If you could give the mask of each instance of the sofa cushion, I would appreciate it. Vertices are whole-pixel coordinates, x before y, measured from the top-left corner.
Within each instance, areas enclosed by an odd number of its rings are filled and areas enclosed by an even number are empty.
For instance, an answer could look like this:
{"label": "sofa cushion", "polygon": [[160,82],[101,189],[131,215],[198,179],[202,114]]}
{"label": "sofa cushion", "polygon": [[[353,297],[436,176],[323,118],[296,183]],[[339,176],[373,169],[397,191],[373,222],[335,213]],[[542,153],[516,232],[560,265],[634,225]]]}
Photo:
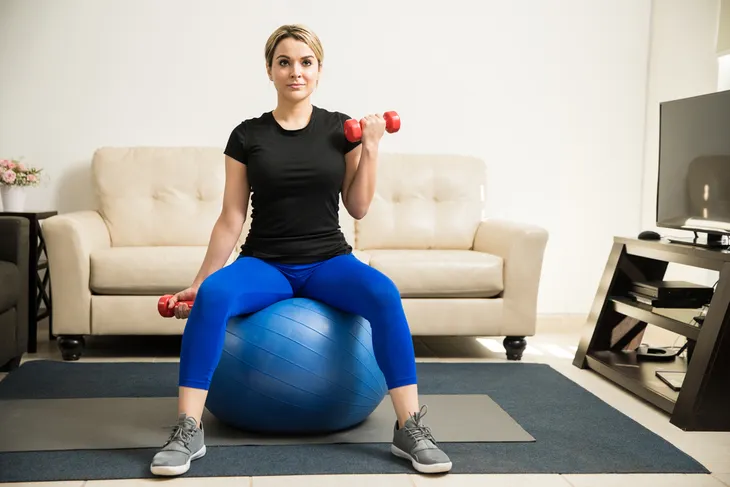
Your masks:
{"label": "sofa cushion", "polygon": [[489,298],[499,295],[503,290],[503,261],[500,257],[485,253],[467,250],[385,250],[368,250],[369,265],[382,272],[393,280],[404,298],[459,297]]}
{"label": "sofa cushion", "polygon": [[468,250],[472,248],[476,231],[483,217],[486,179],[486,167],[483,160],[469,156],[453,155],[380,153],[378,163],[376,193],[366,216],[355,223],[356,249],[411,249]]}
{"label": "sofa cushion", "polygon": [[190,246],[207,245],[211,231],[220,213],[225,177],[224,156],[221,149],[209,147],[102,147],[95,152],[92,161],[92,173],[100,205],[100,212],[107,225],[113,246]]}
{"label": "sofa cushion", "polygon": [[370,255],[366,252],[354,249],[352,253],[358,259],[362,262],[369,265],[370,261]]}
{"label": "sofa cushion", "polygon": [[90,290],[98,294],[120,294],[139,295],[172,293],[187,288],[192,282],[199,270],[207,250],[206,246],[180,247],[115,247],[94,251],[90,256]]}
{"label": "sofa cushion", "polygon": [[0,282],[4,283],[0,289],[0,313],[4,312],[14,307],[18,300],[20,291],[21,283],[20,271],[16,265],[10,262],[0,261]]}
{"label": "sofa cushion", "polygon": [[[136,295],[164,294],[179,291],[189,286],[197,274],[204,259],[207,248],[203,245],[194,247],[115,247],[94,251],[90,256],[90,288],[93,293],[111,295],[117,294]],[[368,264],[369,254],[359,251],[353,251],[354,255],[364,263]],[[233,262],[238,257],[238,249],[235,249],[227,263]]]}
{"label": "sofa cushion", "polygon": [[[360,260],[384,273],[396,283],[403,297],[494,297],[502,291],[502,259],[490,254],[472,251],[452,250],[384,250],[360,251],[356,250],[352,253]],[[96,294],[108,294],[143,295],[171,293],[187,288],[195,277],[205,256],[206,246],[192,247],[115,247],[93,251],[90,257],[90,290]],[[229,263],[237,256],[234,251]]]}

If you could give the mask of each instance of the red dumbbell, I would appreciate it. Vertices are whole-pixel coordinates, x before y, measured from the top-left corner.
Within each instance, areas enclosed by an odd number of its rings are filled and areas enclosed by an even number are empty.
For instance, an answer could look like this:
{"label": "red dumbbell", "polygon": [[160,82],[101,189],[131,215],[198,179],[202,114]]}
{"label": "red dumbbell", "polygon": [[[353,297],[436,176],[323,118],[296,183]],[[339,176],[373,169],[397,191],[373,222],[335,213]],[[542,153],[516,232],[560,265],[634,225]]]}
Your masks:
{"label": "red dumbbell", "polygon": [[[172,295],[166,295],[159,298],[158,303],[158,311],[162,317],[174,317],[174,308],[168,308],[168,304],[169,300],[174,296]],[[179,301],[175,304],[175,308],[182,303],[187,304],[191,309],[194,301]]]}
{"label": "red dumbbell", "polygon": [[[345,121],[344,127],[345,135],[348,141],[353,142],[360,140],[362,136],[362,128],[361,123],[353,119]],[[397,112],[393,111],[389,111],[382,114],[386,122],[386,131],[389,133],[394,133],[399,131],[401,124],[401,119]]]}

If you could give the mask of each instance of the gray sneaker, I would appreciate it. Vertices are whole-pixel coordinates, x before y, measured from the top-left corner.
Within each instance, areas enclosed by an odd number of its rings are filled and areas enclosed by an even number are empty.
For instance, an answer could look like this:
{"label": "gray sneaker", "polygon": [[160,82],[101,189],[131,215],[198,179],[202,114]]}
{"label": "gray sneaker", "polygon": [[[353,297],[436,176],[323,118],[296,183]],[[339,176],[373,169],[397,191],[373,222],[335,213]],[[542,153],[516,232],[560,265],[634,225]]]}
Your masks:
{"label": "gray sneaker", "polygon": [[452,463],[448,456],[439,448],[429,428],[421,423],[427,409],[424,405],[419,412],[409,418],[403,428],[399,428],[398,421],[395,422],[393,442],[391,446],[391,452],[398,457],[410,460],[414,468],[421,473],[441,473],[451,471]]}
{"label": "gray sneaker", "polygon": [[152,475],[173,476],[183,474],[189,470],[191,461],[199,458],[205,455],[206,449],[202,421],[199,429],[195,418],[180,414],[177,425],[175,425],[172,433],[162,448],[153,458],[150,468]]}

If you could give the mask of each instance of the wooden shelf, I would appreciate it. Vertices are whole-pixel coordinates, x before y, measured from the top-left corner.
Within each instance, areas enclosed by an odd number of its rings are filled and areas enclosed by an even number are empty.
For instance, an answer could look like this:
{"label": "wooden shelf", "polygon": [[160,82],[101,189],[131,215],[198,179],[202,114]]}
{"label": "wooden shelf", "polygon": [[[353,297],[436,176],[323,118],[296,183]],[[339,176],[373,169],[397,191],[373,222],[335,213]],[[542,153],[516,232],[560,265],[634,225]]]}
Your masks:
{"label": "wooden shelf", "polygon": [[613,305],[613,308],[617,313],[634,318],[645,323],[654,325],[696,341],[699,336],[700,330],[699,326],[683,322],[654,312],[652,306],[637,302],[631,298],[614,296],[609,298]]}
{"label": "wooden shelf", "polygon": [[[730,252],[661,241],[647,241],[617,237],[613,244],[573,362],[576,367],[591,370],[668,413],[672,424],[686,431],[730,431],[730,356]],[[661,310],[636,301],[629,296],[635,282],[664,280],[669,263],[719,271],[719,279],[701,326],[679,320],[663,314]],[[687,358],[677,357],[670,361],[664,360],[650,361],[638,358],[635,349],[642,342],[645,329],[650,324],[687,337]],[[680,370],[686,374],[680,391],[674,391],[654,374],[659,370]]]}
{"label": "wooden shelf", "polygon": [[621,351],[616,352],[608,351],[593,351],[586,356],[590,368],[612,381],[667,412],[672,413],[679,394],[654,375],[659,370],[675,370],[686,372],[687,366],[686,360],[681,357],[669,362],[650,362],[637,359],[635,352]]}

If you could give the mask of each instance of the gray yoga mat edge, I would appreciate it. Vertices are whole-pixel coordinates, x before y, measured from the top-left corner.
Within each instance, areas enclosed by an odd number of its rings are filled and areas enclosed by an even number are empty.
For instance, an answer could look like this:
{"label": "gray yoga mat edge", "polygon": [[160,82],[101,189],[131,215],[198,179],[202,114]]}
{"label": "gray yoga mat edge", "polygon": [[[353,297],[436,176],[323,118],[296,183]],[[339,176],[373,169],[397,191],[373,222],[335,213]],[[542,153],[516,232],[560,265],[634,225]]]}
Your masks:
{"label": "gray yoga mat edge", "polygon": [[[0,452],[122,449],[159,447],[166,441],[177,413],[177,399],[172,397],[157,398],[102,398],[1,400],[0,408]],[[420,400],[428,405],[428,411],[424,419],[439,442],[529,442],[536,441],[486,394],[460,395],[424,395]],[[206,446],[276,445],[328,444],[347,443],[391,443],[395,416],[390,399],[386,398],[364,422],[348,430],[319,436],[274,436],[246,433],[232,428],[217,420],[206,409],[203,418]]]}

